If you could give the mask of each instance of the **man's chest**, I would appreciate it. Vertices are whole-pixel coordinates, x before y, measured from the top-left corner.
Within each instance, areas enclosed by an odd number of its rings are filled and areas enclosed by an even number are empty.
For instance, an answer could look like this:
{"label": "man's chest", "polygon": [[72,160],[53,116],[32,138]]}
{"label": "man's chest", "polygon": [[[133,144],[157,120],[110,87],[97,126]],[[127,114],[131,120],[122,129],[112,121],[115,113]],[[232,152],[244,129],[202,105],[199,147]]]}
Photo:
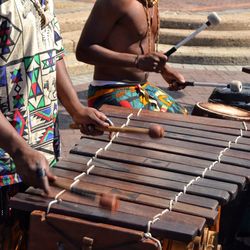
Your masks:
{"label": "man's chest", "polygon": [[127,14],[122,17],[118,24],[119,24],[120,28],[124,30],[128,35],[134,36],[141,39],[146,37],[149,31],[152,35],[156,35],[158,31],[159,27],[158,9],[156,7],[150,8],[148,9],[142,6],[141,7],[134,10],[129,11]]}

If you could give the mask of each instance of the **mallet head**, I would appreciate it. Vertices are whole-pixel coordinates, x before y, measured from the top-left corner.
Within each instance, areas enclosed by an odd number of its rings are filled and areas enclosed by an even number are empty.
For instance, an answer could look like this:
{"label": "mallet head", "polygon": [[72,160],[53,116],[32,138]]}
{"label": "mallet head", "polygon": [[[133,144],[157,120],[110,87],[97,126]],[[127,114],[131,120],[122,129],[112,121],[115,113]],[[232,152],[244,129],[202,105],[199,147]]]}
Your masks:
{"label": "mallet head", "polygon": [[242,90],[242,85],[241,81],[235,80],[233,80],[229,85],[231,91],[234,92],[241,92]]}
{"label": "mallet head", "polygon": [[211,12],[213,13],[209,14],[207,18],[208,20],[209,25],[218,25],[221,21],[221,19],[216,12]]}

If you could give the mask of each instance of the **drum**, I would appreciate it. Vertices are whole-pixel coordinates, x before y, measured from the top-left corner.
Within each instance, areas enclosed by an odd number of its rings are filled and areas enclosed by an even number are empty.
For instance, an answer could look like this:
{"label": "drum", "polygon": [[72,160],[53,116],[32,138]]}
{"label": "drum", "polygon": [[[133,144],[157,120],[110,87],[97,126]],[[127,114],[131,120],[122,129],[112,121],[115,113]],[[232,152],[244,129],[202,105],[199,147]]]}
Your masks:
{"label": "drum", "polygon": [[226,119],[233,120],[246,121],[250,121],[250,112],[243,109],[237,108],[232,106],[219,103],[214,103],[210,102],[206,103],[202,103],[198,102],[200,103],[196,103],[192,112],[192,115],[202,116],[214,118]]}
{"label": "drum", "polygon": [[[249,183],[250,173],[250,134],[248,130],[249,124],[245,122],[231,121],[201,117],[138,110],[106,105],[101,109],[113,122],[117,126],[123,127],[128,126],[144,128],[148,128],[150,123],[160,124],[165,129],[165,136],[161,139],[152,139],[147,135],[123,133],[116,133],[110,140],[107,134],[98,137],[84,136],[76,142],[75,146],[52,169],[53,173],[70,186],[71,192],[65,189],[52,186],[52,197],[43,198],[37,190],[31,188],[24,193],[17,194],[11,201],[12,208],[31,212],[29,243],[30,249],[146,249],[191,250],[220,249],[220,242],[225,246],[231,244],[245,201],[249,195],[246,190]],[[103,193],[115,194],[119,199],[119,208],[115,211],[111,211],[100,206],[100,198]]]}

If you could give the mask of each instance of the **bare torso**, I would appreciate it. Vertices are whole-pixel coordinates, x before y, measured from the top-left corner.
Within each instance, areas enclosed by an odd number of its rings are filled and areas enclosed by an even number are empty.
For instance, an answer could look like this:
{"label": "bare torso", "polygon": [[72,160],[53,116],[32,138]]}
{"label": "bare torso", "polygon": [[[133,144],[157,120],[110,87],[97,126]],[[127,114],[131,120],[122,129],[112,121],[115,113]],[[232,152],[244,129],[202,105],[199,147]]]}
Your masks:
{"label": "bare torso", "polygon": [[[149,46],[149,41],[147,33],[148,27],[148,23],[145,6],[140,2],[136,0],[132,0],[126,9],[125,13],[113,26],[111,31],[101,45],[102,46],[113,51],[124,53],[128,53],[140,55],[143,54],[147,54],[149,51],[149,47],[151,46],[151,52],[154,51],[156,38],[157,34],[158,20],[158,11],[157,6],[152,7],[148,9],[148,18],[151,23],[151,44]],[[123,81],[142,81],[146,79],[147,75],[148,74],[134,67],[116,67],[108,65],[95,65],[94,79],[98,80]]]}

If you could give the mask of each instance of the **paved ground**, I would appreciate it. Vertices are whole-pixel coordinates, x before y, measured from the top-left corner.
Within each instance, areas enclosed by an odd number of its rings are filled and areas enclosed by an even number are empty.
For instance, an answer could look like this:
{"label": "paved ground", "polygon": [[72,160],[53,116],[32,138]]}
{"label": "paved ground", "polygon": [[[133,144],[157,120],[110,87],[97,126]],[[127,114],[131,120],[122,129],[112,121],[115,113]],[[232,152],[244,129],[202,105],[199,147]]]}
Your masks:
{"label": "paved ground", "polygon": [[221,1],[215,0],[211,0],[207,1],[201,0],[190,1],[180,0],[160,0],[159,3],[160,9],[164,11],[186,11],[190,12],[211,11],[241,11],[245,9],[246,8],[250,8],[250,4],[249,0],[219,0]]}
{"label": "paved ground", "polygon": [[[250,8],[250,1],[248,0],[211,0],[208,1],[202,0],[159,0],[159,6],[162,11],[180,11],[197,12],[218,11],[243,11],[247,8]],[[80,2],[93,3],[96,1],[94,0],[75,0],[73,1]]]}

